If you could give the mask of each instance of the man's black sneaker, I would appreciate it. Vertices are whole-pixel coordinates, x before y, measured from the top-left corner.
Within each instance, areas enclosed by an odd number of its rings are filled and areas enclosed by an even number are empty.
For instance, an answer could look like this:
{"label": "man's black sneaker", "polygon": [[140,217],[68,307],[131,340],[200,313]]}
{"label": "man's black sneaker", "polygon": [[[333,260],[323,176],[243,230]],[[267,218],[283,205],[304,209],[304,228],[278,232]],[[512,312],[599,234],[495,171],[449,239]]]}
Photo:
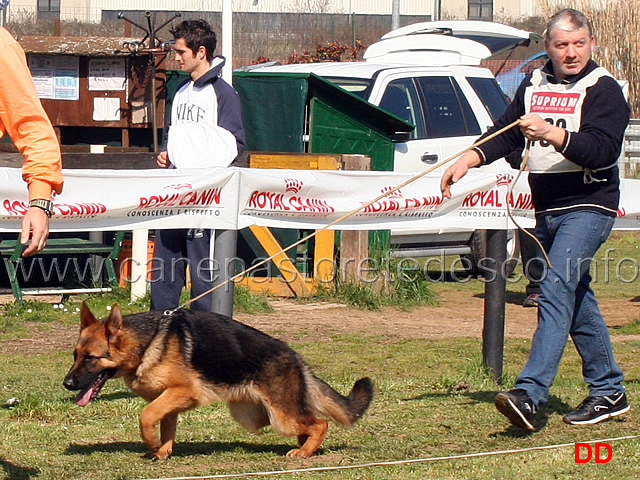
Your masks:
{"label": "man's black sneaker", "polygon": [[563,416],[564,423],[576,425],[591,424],[596,424],[610,418],[628,412],[630,409],[625,392],[607,396],[588,396],[575,410]]}
{"label": "man's black sneaker", "polygon": [[512,424],[527,430],[532,431],[536,430],[532,423],[533,417],[537,413],[537,408],[524,389],[515,389],[510,391],[498,393],[495,400],[495,404],[497,409],[510,420]]}

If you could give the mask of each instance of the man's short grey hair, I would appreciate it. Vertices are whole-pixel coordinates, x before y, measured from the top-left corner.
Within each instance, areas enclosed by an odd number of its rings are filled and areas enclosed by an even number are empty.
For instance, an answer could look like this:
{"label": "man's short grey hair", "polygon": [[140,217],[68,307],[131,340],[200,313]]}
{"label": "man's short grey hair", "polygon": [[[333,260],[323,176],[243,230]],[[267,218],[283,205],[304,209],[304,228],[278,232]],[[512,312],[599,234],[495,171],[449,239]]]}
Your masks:
{"label": "man's short grey hair", "polygon": [[553,15],[547,24],[545,35],[546,40],[551,40],[551,34],[553,30],[558,29],[568,31],[573,31],[586,28],[591,37],[593,34],[593,30],[589,19],[580,11],[570,8],[565,8]]}

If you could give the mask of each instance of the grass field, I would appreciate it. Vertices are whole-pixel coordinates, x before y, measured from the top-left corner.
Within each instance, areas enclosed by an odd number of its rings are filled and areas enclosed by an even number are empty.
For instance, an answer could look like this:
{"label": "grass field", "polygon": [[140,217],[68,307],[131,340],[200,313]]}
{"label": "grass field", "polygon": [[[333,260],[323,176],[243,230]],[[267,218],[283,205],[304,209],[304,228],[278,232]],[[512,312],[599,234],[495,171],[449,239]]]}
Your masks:
{"label": "grass field", "polygon": [[[0,466],[7,479],[78,479],[163,478],[364,464],[373,462],[453,456],[510,450],[524,451],[500,455],[306,474],[318,479],[507,478],[635,478],[640,460],[640,439],[610,441],[614,457],[608,464],[575,464],[573,443],[640,434],[640,410],[632,409],[624,418],[588,428],[568,427],[560,418],[585,396],[576,354],[569,348],[549,403],[544,408],[537,424],[541,431],[531,434],[508,426],[493,407],[493,398],[499,387],[483,374],[478,343],[475,339],[423,340],[392,342],[383,338],[345,336],[294,345],[316,369],[316,373],[344,393],[360,373],[374,378],[378,391],[369,413],[354,428],[331,427],[320,455],[307,460],[294,460],[283,457],[294,442],[267,431],[255,436],[244,431],[231,420],[224,406],[214,405],[182,415],[178,428],[178,444],[171,459],[165,462],[152,462],[139,458],[145,451],[138,434],[137,417],[145,402],[131,395],[121,381],[111,381],[96,400],[82,410],[72,402],[73,395],[63,389],[60,383],[71,361],[68,351],[53,355],[17,356],[0,355],[2,407],[0,411]],[[637,405],[640,368],[637,361],[640,342],[631,340],[616,343],[616,355],[626,374],[630,403]],[[505,353],[507,388],[527,356],[528,341],[507,341]],[[531,448],[559,444],[570,445],[547,450],[527,450]],[[13,407],[5,403],[13,397],[21,402]],[[296,474],[275,478],[299,478]]]}
{"label": "grass field", "polygon": [[[529,339],[506,339],[504,385],[497,385],[482,367],[481,342],[475,338],[407,339],[360,333],[323,336],[321,332],[292,333],[291,344],[313,367],[316,374],[345,394],[360,375],[371,376],[376,384],[376,396],[368,413],[352,428],[331,427],[319,455],[303,460],[283,457],[296,441],[275,435],[268,429],[258,435],[247,433],[232,421],[224,405],[212,405],[181,415],[174,454],[167,462],[153,462],[140,458],[145,451],[139,437],[137,419],[144,402],[131,394],[120,380],[109,381],[99,397],[83,409],[75,405],[61,382],[72,361],[70,351],[23,355],[0,352],[0,479],[102,479],[218,478],[250,472],[270,472],[328,468],[332,470],[273,474],[266,478],[353,479],[490,479],[495,478],[584,479],[637,478],[640,461],[640,403],[640,341],[634,328],[616,332],[614,346],[616,357],[623,370],[632,410],[623,417],[591,427],[565,426],[560,417],[578,404],[586,394],[576,351],[569,344],[549,400],[536,419],[537,432],[531,434],[510,426],[492,405],[496,391],[511,387],[529,352]],[[21,323],[23,315],[50,328],[77,322],[77,316],[52,311],[51,306],[30,305],[31,313],[9,306],[0,311],[0,340],[16,339],[28,333]],[[610,444],[613,456],[608,463],[576,463],[574,443],[600,440]],[[638,297],[637,282],[626,283],[615,279],[595,283],[600,297]],[[617,233],[605,247],[614,248],[618,258],[637,258],[637,233]],[[432,290],[459,289],[461,294],[483,290],[477,279],[464,284],[435,284]],[[523,282],[515,282],[509,289],[523,288]],[[616,261],[607,268],[616,270]]]}

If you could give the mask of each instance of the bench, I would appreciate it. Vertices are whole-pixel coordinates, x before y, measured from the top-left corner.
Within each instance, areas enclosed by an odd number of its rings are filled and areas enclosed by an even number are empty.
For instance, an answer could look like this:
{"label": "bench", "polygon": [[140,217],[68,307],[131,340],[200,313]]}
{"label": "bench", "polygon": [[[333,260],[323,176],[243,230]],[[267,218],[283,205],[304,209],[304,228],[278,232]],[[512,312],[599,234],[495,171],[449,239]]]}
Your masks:
{"label": "bench", "polygon": [[[38,259],[38,257],[59,255],[71,258],[76,258],[82,256],[96,256],[104,259],[100,267],[100,276],[104,266],[109,285],[117,285],[117,277],[115,267],[115,262],[119,255],[125,232],[117,232],[112,245],[102,243],[80,238],[49,238],[45,247],[41,252],[28,258]],[[20,284],[18,270],[21,261],[26,260],[21,256],[25,247],[19,243],[19,233],[16,239],[7,239],[0,241],[0,255],[6,268],[14,298],[19,303],[23,303],[23,295],[63,294],[110,291],[112,287],[70,288],[23,289]],[[67,274],[69,270],[65,264],[63,272]]]}

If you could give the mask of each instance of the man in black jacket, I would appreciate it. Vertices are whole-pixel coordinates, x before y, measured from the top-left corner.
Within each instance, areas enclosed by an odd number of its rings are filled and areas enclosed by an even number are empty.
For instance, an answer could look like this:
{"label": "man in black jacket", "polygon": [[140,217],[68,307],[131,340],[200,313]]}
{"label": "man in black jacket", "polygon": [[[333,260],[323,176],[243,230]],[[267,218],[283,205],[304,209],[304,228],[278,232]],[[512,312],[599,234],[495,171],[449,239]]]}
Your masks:
{"label": "man in black jacket", "polygon": [[514,390],[497,394],[495,407],[515,425],[534,431],[533,418],[542,403],[547,401],[569,334],[582,358],[584,380],[589,386],[589,395],[577,409],[565,415],[562,420],[570,424],[594,424],[629,411],[623,382],[623,374],[614,359],[609,335],[590,284],[589,265],[599,246],[607,239],[616,217],[619,199],[619,175],[617,163],[630,113],[629,107],[616,80],[590,58],[596,43],[590,23],[583,13],[565,8],[552,17],[547,25],[545,45],[550,61],[541,69],[536,70],[524,80],[504,114],[486,134],[493,132],[520,119],[520,125],[464,154],[442,176],[441,187],[444,197],[451,197],[450,187],[464,176],[469,169],[491,162],[530,142],[529,180],[536,217],[536,235],[549,257],[548,270],[540,285],[538,323],[528,361],[518,377]]}

